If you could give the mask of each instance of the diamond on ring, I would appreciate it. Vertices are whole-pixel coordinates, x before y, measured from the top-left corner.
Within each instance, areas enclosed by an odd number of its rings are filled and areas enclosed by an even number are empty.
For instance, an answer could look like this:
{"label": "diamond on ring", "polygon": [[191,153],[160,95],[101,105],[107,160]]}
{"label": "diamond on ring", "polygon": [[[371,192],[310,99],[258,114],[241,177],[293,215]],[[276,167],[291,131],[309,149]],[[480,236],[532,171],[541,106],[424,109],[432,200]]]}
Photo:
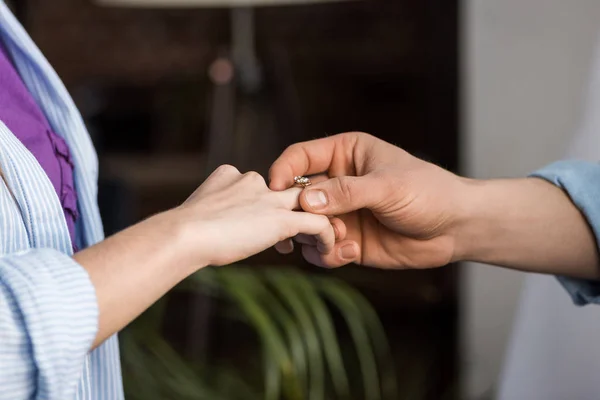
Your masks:
{"label": "diamond on ring", "polygon": [[307,177],[301,176],[297,176],[295,177],[294,178],[294,183],[304,188],[311,185],[311,182],[309,178]]}

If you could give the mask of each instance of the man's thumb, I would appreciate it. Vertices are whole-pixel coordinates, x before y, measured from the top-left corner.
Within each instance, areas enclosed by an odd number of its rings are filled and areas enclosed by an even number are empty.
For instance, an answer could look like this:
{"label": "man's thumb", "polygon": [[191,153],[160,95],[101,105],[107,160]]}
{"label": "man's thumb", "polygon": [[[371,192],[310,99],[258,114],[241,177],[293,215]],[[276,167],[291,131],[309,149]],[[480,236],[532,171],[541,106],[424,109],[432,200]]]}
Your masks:
{"label": "man's thumb", "polygon": [[331,215],[338,215],[343,214],[363,208],[367,208],[371,205],[377,203],[377,192],[372,178],[368,176],[357,177],[349,176],[342,176],[333,178],[311,185],[302,192],[300,198],[300,205],[304,211],[320,214]]}

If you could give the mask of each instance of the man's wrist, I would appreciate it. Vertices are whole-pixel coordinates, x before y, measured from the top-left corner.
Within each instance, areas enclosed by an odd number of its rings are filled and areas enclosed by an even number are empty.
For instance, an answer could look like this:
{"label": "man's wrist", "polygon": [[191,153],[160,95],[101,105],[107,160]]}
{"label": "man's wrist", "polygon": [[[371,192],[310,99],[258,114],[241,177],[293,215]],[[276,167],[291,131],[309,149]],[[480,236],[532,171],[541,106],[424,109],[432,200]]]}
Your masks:
{"label": "man's wrist", "polygon": [[491,181],[461,178],[461,182],[462,186],[456,204],[456,212],[455,221],[452,228],[452,235],[454,244],[454,248],[452,262],[469,261],[476,261],[483,256],[478,254],[485,250],[485,245],[484,236],[490,233],[488,228],[489,224],[490,214],[495,212],[489,208],[493,205],[489,200]]}
{"label": "man's wrist", "polygon": [[453,261],[475,261],[527,271],[596,279],[598,275],[598,253],[594,235],[582,214],[563,190],[543,180],[535,178],[478,181],[466,180],[461,195],[462,206],[457,214],[457,222],[452,233],[454,240],[454,252]]}

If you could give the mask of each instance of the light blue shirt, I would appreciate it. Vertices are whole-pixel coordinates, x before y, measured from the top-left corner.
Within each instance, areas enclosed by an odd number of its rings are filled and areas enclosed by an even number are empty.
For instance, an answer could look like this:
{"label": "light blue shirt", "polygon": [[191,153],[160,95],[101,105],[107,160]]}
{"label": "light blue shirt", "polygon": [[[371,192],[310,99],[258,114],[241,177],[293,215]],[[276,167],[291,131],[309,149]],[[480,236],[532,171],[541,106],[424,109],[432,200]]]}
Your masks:
{"label": "light blue shirt", "polygon": [[[597,244],[600,248],[600,164],[583,161],[571,160],[573,161],[560,161],[552,164],[536,172],[532,176],[541,178],[563,189],[586,219],[595,236]],[[561,283],[570,294],[575,304],[580,305],[593,304],[600,304],[600,281],[590,281],[579,279],[559,277]]]}
{"label": "light blue shirt", "polygon": [[[95,399],[104,400],[123,399],[123,394],[117,337],[113,336],[91,353],[90,348],[97,332],[98,308],[94,288],[85,270],[72,259],[71,240],[59,199],[50,181],[34,157],[0,120],[0,168],[4,176],[0,181],[0,400],[41,399],[65,400],[76,399]],[[0,0],[0,37],[6,46],[24,82],[42,109],[56,133],[62,136],[69,145],[75,166],[74,179],[78,195],[80,218],[77,225],[77,243],[80,248],[92,245],[103,239],[103,231],[97,205],[97,157],[81,117],[67,91],[55,72],[4,3]]]}

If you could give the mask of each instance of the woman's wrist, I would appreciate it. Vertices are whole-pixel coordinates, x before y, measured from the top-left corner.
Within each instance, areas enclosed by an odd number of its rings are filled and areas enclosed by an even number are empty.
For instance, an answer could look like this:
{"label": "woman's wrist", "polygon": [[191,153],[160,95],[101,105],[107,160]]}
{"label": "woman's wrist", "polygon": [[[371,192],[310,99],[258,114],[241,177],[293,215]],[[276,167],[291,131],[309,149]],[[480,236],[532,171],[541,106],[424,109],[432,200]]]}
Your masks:
{"label": "woman's wrist", "polygon": [[165,241],[169,242],[172,253],[174,267],[179,268],[183,268],[183,272],[188,276],[208,265],[211,258],[210,249],[204,244],[207,243],[201,224],[202,223],[197,216],[192,215],[191,211],[185,208],[178,207],[157,215],[151,218],[156,218],[155,226],[164,232],[165,236]]}
{"label": "woman's wrist", "polygon": [[178,283],[199,268],[198,261],[192,262],[189,248],[185,249],[184,238],[187,232],[185,220],[175,211],[167,211],[148,218],[110,237],[105,240],[74,255],[74,259],[86,269],[95,288],[99,311],[99,327],[94,347],[122,328],[151,304]]}

